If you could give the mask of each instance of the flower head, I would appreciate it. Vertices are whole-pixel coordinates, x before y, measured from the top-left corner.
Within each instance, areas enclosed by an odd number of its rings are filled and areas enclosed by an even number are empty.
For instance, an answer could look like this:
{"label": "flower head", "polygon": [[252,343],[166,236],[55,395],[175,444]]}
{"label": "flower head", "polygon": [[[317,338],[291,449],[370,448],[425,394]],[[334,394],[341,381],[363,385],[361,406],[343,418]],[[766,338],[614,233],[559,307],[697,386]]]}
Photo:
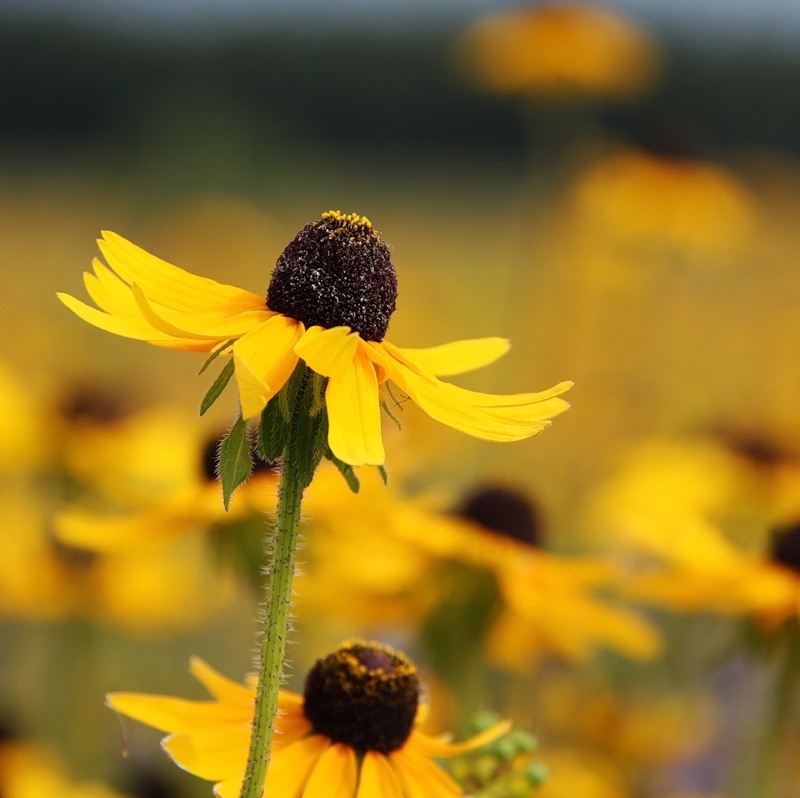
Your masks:
{"label": "flower head", "polygon": [[301,360],[320,377],[327,417],[329,450],[337,459],[351,465],[384,463],[384,453],[380,427],[382,395],[390,381],[434,419],[475,437],[498,441],[522,440],[542,430],[568,406],[559,396],[572,385],[566,381],[542,392],[500,396],[467,390],[442,381],[438,377],[466,372],[491,363],[508,350],[508,341],[498,338],[461,341],[425,349],[403,349],[384,340],[397,295],[395,274],[386,244],[367,218],[332,210],[302,229],[278,259],[265,300],[255,293],[191,274],[155,257],[113,233],[104,233],[99,245],[108,265],[95,259],[92,273],[85,274],[85,285],[97,308],[61,293],[59,299],[85,321],[113,333],[165,347],[231,356],[244,420],[257,418],[282,390]]}
{"label": "flower head", "polygon": [[[431,758],[454,756],[480,747],[502,736],[510,727],[504,721],[460,745],[420,733],[415,727],[420,717],[419,699],[420,687],[415,665],[404,655],[387,646],[353,640],[319,661],[310,669],[303,696],[282,690],[272,760],[266,778],[265,795],[279,795],[283,798],[412,798],[423,795],[433,798],[455,798],[464,792]],[[213,790],[219,798],[234,798],[239,794],[248,748],[254,689],[224,678],[198,659],[192,660],[191,671],[213,696],[212,701],[192,701],[169,697],[124,693],[109,694],[107,705],[121,713],[171,733],[161,744],[175,762],[189,773],[217,782]]]}

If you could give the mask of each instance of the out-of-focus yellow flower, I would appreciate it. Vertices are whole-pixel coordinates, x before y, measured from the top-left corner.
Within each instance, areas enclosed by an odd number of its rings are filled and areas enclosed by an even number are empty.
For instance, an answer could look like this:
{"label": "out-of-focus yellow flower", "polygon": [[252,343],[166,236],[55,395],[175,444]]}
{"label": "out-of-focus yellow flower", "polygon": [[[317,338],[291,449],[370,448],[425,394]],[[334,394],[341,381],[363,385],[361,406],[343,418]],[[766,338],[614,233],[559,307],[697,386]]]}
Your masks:
{"label": "out-of-focus yellow flower", "polygon": [[23,472],[41,463],[44,458],[44,438],[36,401],[25,386],[25,382],[12,366],[0,360],[0,470],[5,474]]}
{"label": "out-of-focus yellow flower", "polygon": [[233,498],[227,512],[222,505],[220,487],[215,471],[219,435],[207,435],[207,428],[186,421],[186,415],[165,407],[156,407],[131,414],[112,424],[86,425],[72,432],[65,460],[71,475],[82,483],[90,493],[55,517],[55,531],[61,541],[75,547],[93,551],[120,551],[145,547],[188,532],[204,532],[214,525],[230,523],[274,511],[277,499],[277,473],[262,462]]}
{"label": "out-of-focus yellow flower", "polygon": [[51,754],[35,746],[19,743],[5,743],[0,746],[0,794],[5,798],[42,798],[46,797],[59,798],[125,798],[124,795],[96,781],[75,781],[70,778],[62,764]]}
{"label": "out-of-focus yellow flower", "polygon": [[[796,514],[800,467],[790,468],[793,478],[776,465],[773,491],[765,490],[763,468],[718,441],[702,440],[693,442],[653,441],[634,451],[621,471],[599,491],[592,511],[604,534],[645,557],[644,567],[636,569],[623,581],[623,590],[629,597],[682,611],[706,611],[734,615],[752,615],[772,626],[800,612],[800,558],[796,517],[788,514],[793,505]],[[785,501],[787,488],[794,494],[794,503]]]}
{"label": "out-of-focus yellow flower", "polygon": [[736,175],[720,166],[695,160],[661,156],[637,149],[625,149],[604,157],[586,167],[577,177],[572,188],[572,200],[585,223],[598,232],[624,244],[648,248],[666,245],[679,251],[707,255],[735,252],[754,234],[758,213],[756,200]]}
{"label": "out-of-focus yellow flower", "polygon": [[541,787],[534,793],[537,798],[601,798],[630,798],[631,794],[626,788],[624,780],[611,764],[586,750],[558,749],[545,748],[542,752],[542,758],[547,764],[548,777]]}
{"label": "out-of-focus yellow flower", "polygon": [[[456,798],[464,792],[432,759],[453,756],[479,748],[504,734],[510,725],[502,721],[469,741],[454,744],[422,733],[416,727],[422,715],[416,666],[404,655],[383,645],[358,641],[348,643],[314,665],[307,677],[303,696],[281,690],[273,753],[265,784],[265,794],[303,798]],[[191,663],[192,673],[214,697],[209,701],[190,701],[177,698],[127,693],[111,693],[106,702],[114,710],[171,734],[161,744],[180,767],[202,778],[216,782],[213,793],[221,798],[237,798],[241,787],[249,744],[255,688],[251,678],[246,686],[227,679],[196,658]]]}
{"label": "out-of-focus yellow flower", "polygon": [[[410,500],[374,480],[365,480],[357,498],[348,495],[341,485],[321,472],[307,494],[307,507],[315,529],[310,536],[306,574],[297,581],[300,604],[347,617],[366,626],[399,622],[412,625],[432,613],[451,587],[440,571],[448,563],[459,563],[493,576],[502,606],[487,640],[489,655],[505,667],[524,668],[534,656],[547,652],[582,660],[603,646],[642,660],[654,656],[661,646],[657,632],[640,615],[602,599],[596,593],[616,578],[608,564],[596,559],[554,555],[510,535],[536,534],[534,530],[507,530],[509,501],[515,514],[527,500],[506,490],[496,490],[489,504],[497,511],[496,522],[505,532],[468,518],[444,513],[421,500]],[[531,520],[522,520],[522,527],[530,526]]]}
{"label": "out-of-focus yellow flower", "polygon": [[522,440],[546,428],[551,417],[568,408],[560,396],[572,383],[563,382],[544,392],[502,396],[469,391],[441,381],[437,377],[463,373],[491,363],[508,351],[508,341],[496,338],[457,342],[426,349],[402,349],[384,340],[397,297],[396,278],[388,247],[367,218],[331,210],[299,232],[278,260],[265,299],[257,294],[190,274],[151,255],[111,232],[98,242],[109,266],[95,259],[93,272],[85,275],[86,288],[98,309],[61,293],[59,299],[82,319],[106,331],[165,347],[190,351],[223,353],[232,356],[243,419],[258,418],[270,400],[281,391],[301,358],[317,374],[327,379],[325,398],[329,424],[328,442],[333,455],[351,465],[384,463],[381,423],[382,391],[390,380],[430,416],[474,437],[498,441]]}
{"label": "out-of-focus yellow flower", "polygon": [[640,25],[618,13],[589,3],[553,3],[532,5],[496,14],[479,21],[467,32],[462,43],[471,70],[480,86],[487,90],[500,93],[530,93],[553,98],[595,97],[600,98],[621,98],[639,95],[652,85],[659,70],[660,59],[653,41]]}

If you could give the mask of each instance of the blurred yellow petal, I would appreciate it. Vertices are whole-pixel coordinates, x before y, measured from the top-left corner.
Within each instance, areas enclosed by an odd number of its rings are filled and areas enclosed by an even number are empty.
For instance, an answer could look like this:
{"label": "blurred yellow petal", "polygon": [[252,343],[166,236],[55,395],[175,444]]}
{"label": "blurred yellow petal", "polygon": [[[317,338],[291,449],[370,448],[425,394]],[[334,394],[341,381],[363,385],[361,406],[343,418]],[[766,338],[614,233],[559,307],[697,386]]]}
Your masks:
{"label": "blurred yellow petal", "polygon": [[[309,777],[303,792],[303,798],[354,798],[358,776],[357,769],[356,752],[350,747],[340,743],[331,743],[323,751],[319,757]],[[280,795],[291,795],[291,792],[280,791]],[[291,746],[283,754],[290,750]]]}
{"label": "blurred yellow petal", "polygon": [[508,352],[511,343],[506,339],[495,337],[458,341],[427,348],[402,348],[396,347],[397,351],[423,371],[436,376],[454,375],[474,370],[490,364]]}
{"label": "blurred yellow petal", "polygon": [[190,660],[190,672],[206,689],[212,696],[221,701],[235,702],[249,705],[253,699],[253,693],[248,687],[219,673],[201,658],[194,656]]}
{"label": "blurred yellow petal", "polygon": [[358,789],[355,798],[403,798],[402,788],[395,772],[385,755],[375,752],[369,751],[365,755],[361,765]]}
{"label": "blurred yellow petal", "polygon": [[269,401],[283,386],[293,371],[299,357],[292,350],[305,331],[303,324],[283,315],[275,315],[237,341],[233,346],[233,355],[243,417],[249,419],[259,415]]}
{"label": "blurred yellow petal", "polygon": [[460,798],[464,793],[459,786],[441,767],[407,745],[403,748],[391,753],[389,757],[403,785],[405,798]]}
{"label": "blurred yellow petal", "polygon": [[340,380],[344,378],[350,368],[356,353],[360,339],[358,335],[351,332],[350,327],[338,327],[327,329],[317,326],[308,329],[294,348],[295,353],[306,362],[311,369],[317,373],[335,379]]}
{"label": "blurred yellow petal", "polygon": [[297,741],[281,749],[279,756],[273,757],[268,769],[265,784],[264,795],[274,795],[289,798],[295,798],[305,793],[304,789],[319,760],[330,744],[329,739],[321,735],[314,734]]}
{"label": "blurred yellow petal", "polygon": [[510,721],[505,720],[497,723],[491,727],[465,741],[458,743],[452,743],[440,737],[432,737],[417,731],[413,732],[407,746],[416,750],[426,756],[437,758],[442,758],[456,756],[476,750],[493,742],[508,732],[512,726]]}
{"label": "blurred yellow petal", "polygon": [[384,462],[385,456],[382,442],[379,391],[374,367],[365,353],[358,349],[349,368],[341,379],[330,378],[326,391],[326,403],[329,420],[329,444],[334,455],[343,461],[352,465],[379,465]]}
{"label": "blurred yellow petal", "polygon": [[213,781],[221,780],[230,777],[231,773],[244,772],[250,736],[251,722],[246,722],[238,729],[214,729],[209,731],[170,735],[162,743],[162,747],[180,767],[196,776]]}

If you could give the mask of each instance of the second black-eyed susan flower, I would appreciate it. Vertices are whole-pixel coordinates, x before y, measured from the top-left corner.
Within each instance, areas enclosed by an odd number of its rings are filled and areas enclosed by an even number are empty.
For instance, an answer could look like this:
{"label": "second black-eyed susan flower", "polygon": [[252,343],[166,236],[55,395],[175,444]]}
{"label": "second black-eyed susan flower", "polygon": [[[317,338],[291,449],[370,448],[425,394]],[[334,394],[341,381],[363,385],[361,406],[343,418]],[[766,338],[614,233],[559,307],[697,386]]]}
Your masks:
{"label": "second black-eyed susan flower", "polygon": [[[454,798],[464,794],[456,782],[431,759],[458,755],[494,741],[509,729],[508,722],[500,722],[464,743],[456,744],[421,733],[415,728],[424,713],[416,667],[405,655],[385,645],[354,640],[316,663],[307,677],[303,696],[282,690],[272,760],[265,786],[265,794],[293,798]],[[238,797],[248,748],[254,687],[230,681],[196,658],[191,665],[192,673],[214,697],[209,701],[193,701],[170,697],[125,693],[110,694],[106,701],[112,709],[170,733],[161,745],[179,766],[193,774],[215,782],[214,793],[220,798]]]}
{"label": "second black-eyed susan flower", "polygon": [[366,217],[331,210],[303,228],[278,259],[266,297],[191,274],[149,254],[114,233],[104,233],[99,245],[108,266],[95,259],[93,273],[85,273],[85,285],[97,309],[63,293],[59,299],[85,321],[109,332],[170,348],[232,355],[226,376],[235,375],[244,420],[257,418],[288,381],[301,359],[322,381],[328,424],[328,445],[333,456],[350,465],[383,464],[384,452],[380,428],[382,392],[390,381],[434,419],[475,437],[498,441],[520,440],[537,433],[568,406],[559,396],[572,385],[564,381],[545,391],[501,396],[467,390],[438,379],[479,368],[494,361],[508,350],[508,341],[498,338],[460,341],[425,349],[399,348],[384,339],[397,297],[396,275],[387,245]]}

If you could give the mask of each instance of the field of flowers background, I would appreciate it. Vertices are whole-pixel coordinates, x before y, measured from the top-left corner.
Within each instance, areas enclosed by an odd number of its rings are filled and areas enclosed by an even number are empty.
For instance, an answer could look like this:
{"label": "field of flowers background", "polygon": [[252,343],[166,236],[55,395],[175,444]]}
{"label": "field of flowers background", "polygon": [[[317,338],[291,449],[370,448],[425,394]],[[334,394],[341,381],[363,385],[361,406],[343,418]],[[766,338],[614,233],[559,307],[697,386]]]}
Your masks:
{"label": "field of flowers background", "polygon": [[[309,492],[290,681],[297,690],[309,665],[347,637],[376,637],[405,649],[422,668],[434,711],[428,728],[466,731],[479,708],[507,716],[538,738],[537,751],[476,756],[453,767],[476,794],[559,798],[795,798],[800,794],[800,382],[797,343],[800,338],[800,117],[796,112],[800,65],[796,53],[757,39],[712,44],[632,22],[622,37],[593,20],[590,34],[601,39],[558,64],[559,45],[521,43],[495,18],[463,17],[426,26],[272,30],[267,21],[245,34],[128,33],[56,19],[7,19],[0,32],[0,253],[5,341],[0,357],[0,796],[210,796],[210,786],[174,769],[158,746],[159,733],[119,719],[102,705],[105,692],[122,689],[201,697],[186,668],[192,654],[237,680],[250,670],[264,520],[275,499],[275,475],[262,472],[242,489],[226,516],[213,477],[213,446],[234,416],[232,391],[201,419],[198,405],[213,377],[196,375],[203,361],[101,333],[70,315],[55,299],[56,290],[84,296],[79,274],[90,266],[100,229],[114,231],[187,270],[261,293],[277,256],[302,226],[330,208],[367,214],[392,247],[400,294],[390,336],[405,347],[497,334],[514,344],[502,362],[458,383],[494,393],[528,390],[572,379],[571,410],[533,440],[499,446],[460,436],[409,406],[385,424],[389,489],[366,474],[358,497],[324,468]],[[514,490],[535,508],[532,537],[501,554],[492,523],[453,520],[482,486]],[[508,553],[531,554],[530,570],[505,568]],[[539,52],[546,65],[526,73]]]}

